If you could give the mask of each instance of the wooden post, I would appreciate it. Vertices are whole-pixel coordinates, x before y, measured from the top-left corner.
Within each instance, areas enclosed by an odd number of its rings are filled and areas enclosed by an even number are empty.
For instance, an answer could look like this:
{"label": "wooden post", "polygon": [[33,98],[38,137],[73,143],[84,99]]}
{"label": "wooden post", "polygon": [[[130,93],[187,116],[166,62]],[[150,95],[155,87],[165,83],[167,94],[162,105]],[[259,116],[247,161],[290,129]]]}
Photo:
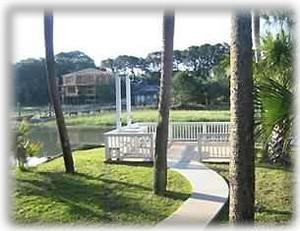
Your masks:
{"label": "wooden post", "polygon": [[131,89],[130,80],[129,76],[126,76],[126,101],[127,117],[127,125],[130,126],[132,122],[131,115]]}
{"label": "wooden post", "polygon": [[111,160],[111,156],[109,150],[109,142],[110,136],[108,135],[104,135],[105,141],[105,159],[106,161]]}
{"label": "wooden post", "polygon": [[115,79],[116,95],[116,129],[118,129],[118,131],[121,127],[121,109],[122,111],[121,104],[121,85],[120,76],[119,78],[118,74],[115,74]]}

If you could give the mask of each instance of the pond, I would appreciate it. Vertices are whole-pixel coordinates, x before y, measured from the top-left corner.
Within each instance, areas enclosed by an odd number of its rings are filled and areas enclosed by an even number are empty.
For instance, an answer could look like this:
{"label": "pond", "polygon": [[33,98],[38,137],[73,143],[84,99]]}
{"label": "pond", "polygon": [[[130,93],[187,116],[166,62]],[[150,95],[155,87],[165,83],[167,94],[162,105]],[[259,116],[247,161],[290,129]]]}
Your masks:
{"label": "pond", "polygon": [[[67,128],[70,140],[71,148],[76,148],[88,145],[100,145],[104,144],[104,133],[108,131],[113,129],[113,127],[98,127],[76,126],[71,126]],[[34,140],[42,143],[43,145],[41,152],[38,156],[53,156],[61,153],[61,147],[60,140],[58,134],[57,128],[55,126],[51,127],[47,126],[38,126],[36,125],[31,127],[31,131],[30,138]]]}

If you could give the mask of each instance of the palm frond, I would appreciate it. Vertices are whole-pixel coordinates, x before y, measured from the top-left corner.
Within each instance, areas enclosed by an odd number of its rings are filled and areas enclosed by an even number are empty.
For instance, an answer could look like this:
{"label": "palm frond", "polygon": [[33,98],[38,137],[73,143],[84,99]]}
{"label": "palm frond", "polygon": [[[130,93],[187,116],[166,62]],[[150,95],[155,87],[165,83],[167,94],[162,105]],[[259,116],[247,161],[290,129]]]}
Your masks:
{"label": "palm frond", "polygon": [[293,94],[287,86],[280,83],[270,78],[265,78],[255,89],[255,107],[258,112],[255,118],[256,134],[260,140],[265,140],[270,139],[275,127],[279,126],[282,137],[288,141],[292,134],[293,114],[292,110],[293,98]]}

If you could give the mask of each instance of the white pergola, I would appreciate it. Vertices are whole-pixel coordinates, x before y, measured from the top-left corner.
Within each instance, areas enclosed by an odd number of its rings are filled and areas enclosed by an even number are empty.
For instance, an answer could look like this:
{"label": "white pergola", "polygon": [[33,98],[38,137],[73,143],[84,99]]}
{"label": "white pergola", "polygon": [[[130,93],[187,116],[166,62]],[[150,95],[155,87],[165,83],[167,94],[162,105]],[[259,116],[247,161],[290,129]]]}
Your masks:
{"label": "white pergola", "polygon": [[[122,105],[121,96],[121,79],[119,75],[115,73],[114,76],[115,76],[116,100],[116,129],[119,130],[120,130],[122,125],[121,122]],[[130,78],[127,74],[125,81],[126,79],[126,102],[127,120],[127,125],[128,127],[131,126],[132,121],[131,116],[131,87]]]}
{"label": "white pergola", "polygon": [[[132,123],[131,100],[131,86],[129,76],[126,76],[126,100],[127,122],[127,126],[122,127],[121,120],[122,107],[121,96],[121,77],[115,72],[116,102],[116,129],[105,133],[105,159],[108,161],[139,160],[144,161],[153,161],[154,156],[155,142],[157,123],[153,122]],[[229,156],[229,132],[229,122],[170,122],[168,138],[169,142],[174,141],[178,141],[182,142],[186,141],[191,142],[198,142],[198,149],[200,154],[200,158],[202,161],[209,160],[228,160]]]}

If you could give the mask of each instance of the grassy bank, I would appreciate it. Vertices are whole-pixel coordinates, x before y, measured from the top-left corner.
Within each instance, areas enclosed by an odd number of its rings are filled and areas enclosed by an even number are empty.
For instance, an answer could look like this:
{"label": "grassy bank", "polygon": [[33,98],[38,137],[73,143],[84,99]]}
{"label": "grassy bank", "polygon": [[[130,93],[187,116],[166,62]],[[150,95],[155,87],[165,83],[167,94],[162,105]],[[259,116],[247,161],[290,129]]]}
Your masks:
{"label": "grassy bank", "polygon": [[[170,121],[184,121],[188,122],[207,121],[229,121],[229,111],[210,111],[206,110],[200,111],[190,110],[192,111],[186,110],[170,110]],[[115,125],[115,112],[103,112],[97,114],[91,115],[69,116],[65,117],[67,125],[106,125]],[[153,122],[157,121],[158,115],[157,110],[138,110],[134,111],[133,110],[132,119],[135,122]],[[122,113],[122,120],[123,124],[126,124],[126,113]],[[49,125],[54,124],[54,121],[50,121],[46,123],[44,123]]]}
{"label": "grassy bank", "polygon": [[[280,167],[276,167],[258,163],[256,166],[256,203],[255,222],[259,224],[286,224],[292,220],[293,212],[293,206],[294,202],[293,197],[293,184],[294,186],[293,178],[293,174],[291,170],[285,169]],[[228,164],[206,164],[211,168],[217,171],[221,175],[228,181]],[[213,224],[217,224],[222,223],[224,224],[228,222],[228,203],[223,209]]]}
{"label": "grassy bank", "polygon": [[28,172],[15,171],[15,186],[12,201],[16,202],[13,208],[13,221],[19,223],[37,223],[41,224],[50,223],[86,223],[90,224],[95,223],[116,224],[155,224],[168,216],[178,208],[184,200],[188,198],[191,191],[191,186],[187,180],[181,175],[174,171],[169,171],[168,189],[168,193],[166,198],[153,195],[152,191],[153,177],[153,169],[150,165],[139,166],[120,164],[107,164],[103,163],[104,152],[103,149],[93,149],[85,151],[77,151],[74,155],[76,165],[77,173],[73,175],[65,174],[62,159],[60,158],[48,163],[43,164]]}

